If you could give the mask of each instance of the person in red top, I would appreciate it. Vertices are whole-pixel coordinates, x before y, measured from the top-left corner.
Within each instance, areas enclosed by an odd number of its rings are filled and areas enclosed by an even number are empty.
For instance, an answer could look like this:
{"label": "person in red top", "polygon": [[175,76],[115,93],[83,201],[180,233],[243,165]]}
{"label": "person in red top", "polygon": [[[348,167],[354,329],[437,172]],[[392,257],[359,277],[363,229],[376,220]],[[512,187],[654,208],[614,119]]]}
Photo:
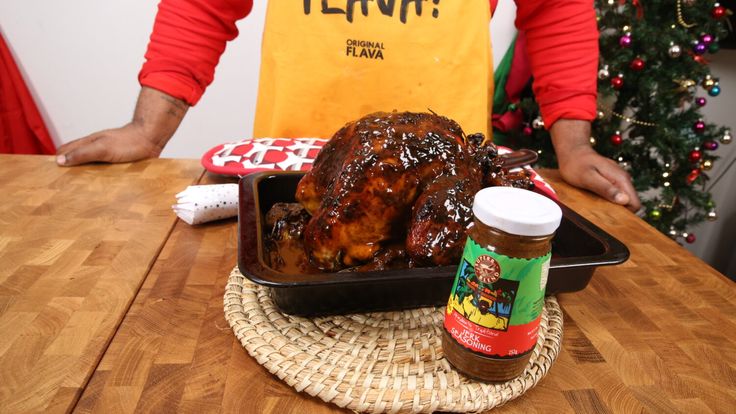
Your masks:
{"label": "person in red top", "polygon": [[[388,96],[396,89],[406,87],[406,91],[391,96],[431,94],[433,81],[451,79],[451,89],[471,84],[463,76],[487,89],[477,93],[473,87],[463,88],[452,103],[473,102],[469,107],[483,109],[485,118],[491,118],[484,104],[491,88],[472,66],[474,61],[482,62],[484,72],[491,73],[490,48],[478,35],[482,22],[487,37],[488,8],[477,8],[482,0],[471,0],[455,3],[444,0],[304,0],[300,2],[270,2],[266,21],[255,135],[274,134],[281,136],[318,136],[307,127],[313,122],[289,121],[296,113],[295,108],[303,108],[308,120],[321,120],[343,109],[348,121],[357,118],[349,105],[367,107],[358,99],[378,90]],[[97,132],[64,145],[58,149],[57,164],[71,166],[95,161],[126,162],[158,156],[181,122],[189,107],[196,104],[214,77],[215,68],[227,42],[237,37],[236,21],[248,15],[252,8],[253,0],[161,0],[144,63],[139,75],[141,90],[131,122],[121,127]],[[590,190],[611,201],[636,211],[641,206],[629,175],[610,159],[601,156],[589,145],[590,121],[596,116],[596,77],[598,62],[598,35],[592,2],[585,0],[517,0],[516,26],[526,34],[528,54],[534,79],[533,87],[545,124],[550,131],[563,178],[570,184]],[[378,51],[402,56],[399,65],[416,60],[422,69],[393,82],[377,66],[362,62],[359,68],[371,71],[358,82],[342,73],[343,65],[352,65],[354,61],[345,56],[345,38],[350,56],[350,45],[372,45]],[[457,119],[463,127],[476,115],[458,113]],[[343,53],[333,54],[328,46],[335,39],[340,42]],[[432,102],[420,100],[418,106],[435,109],[443,102]],[[454,55],[443,56],[439,46],[448,42]],[[347,102],[334,92],[346,90],[355,98]],[[320,103],[309,109],[301,100],[306,97]],[[379,102],[372,110],[391,110]],[[451,106],[437,113],[446,114],[456,109]],[[406,40],[413,29],[420,34]]]}

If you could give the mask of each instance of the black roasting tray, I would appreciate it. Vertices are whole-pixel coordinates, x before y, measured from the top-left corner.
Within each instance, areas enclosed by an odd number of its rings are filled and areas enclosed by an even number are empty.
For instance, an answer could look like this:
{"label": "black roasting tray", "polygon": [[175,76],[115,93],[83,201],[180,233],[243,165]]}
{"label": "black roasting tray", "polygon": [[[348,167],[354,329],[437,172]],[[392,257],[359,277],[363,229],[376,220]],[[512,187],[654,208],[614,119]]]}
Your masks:
{"label": "black roasting tray", "polygon": [[[269,267],[264,248],[265,214],[276,202],[293,202],[297,185],[304,173],[298,172],[265,172],[245,175],[239,182],[238,263],[241,273],[253,282],[270,287],[273,300],[284,313],[299,315],[314,315],[337,314],[392,310],[445,305],[456,273],[456,266],[386,270],[382,271],[304,274],[289,274],[278,272]],[[553,251],[546,294],[578,291],[584,289],[598,266],[621,264],[629,258],[629,251],[625,245],[560,202],[563,213],[562,223],[553,240]]]}

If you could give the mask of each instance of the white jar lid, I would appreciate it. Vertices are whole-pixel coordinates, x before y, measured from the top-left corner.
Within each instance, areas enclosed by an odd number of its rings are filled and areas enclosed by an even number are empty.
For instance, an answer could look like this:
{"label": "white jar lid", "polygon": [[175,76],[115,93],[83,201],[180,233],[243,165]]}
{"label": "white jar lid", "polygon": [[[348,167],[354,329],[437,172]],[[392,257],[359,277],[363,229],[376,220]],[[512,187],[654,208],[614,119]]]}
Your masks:
{"label": "white jar lid", "polygon": [[496,228],[507,233],[524,236],[541,236],[553,234],[560,225],[562,212],[558,204],[546,197],[528,190],[510,187],[489,187],[481,190],[475,195],[473,210],[474,216],[487,226]]}

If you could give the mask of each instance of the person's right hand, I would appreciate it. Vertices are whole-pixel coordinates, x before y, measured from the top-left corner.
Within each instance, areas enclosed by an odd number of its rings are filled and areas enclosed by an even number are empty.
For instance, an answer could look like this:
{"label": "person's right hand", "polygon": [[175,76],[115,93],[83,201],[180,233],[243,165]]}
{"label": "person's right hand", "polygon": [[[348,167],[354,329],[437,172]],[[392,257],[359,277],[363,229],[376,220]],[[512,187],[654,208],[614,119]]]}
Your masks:
{"label": "person's right hand", "polygon": [[57,151],[57,164],[61,166],[73,166],[93,162],[105,162],[114,163],[129,162],[149,158],[158,157],[166,144],[180,124],[188,109],[188,104],[165,93],[148,87],[143,87],[139,95],[132,121],[120,128],[103,130],[70,142],[61,146]]}
{"label": "person's right hand", "polygon": [[164,147],[155,143],[147,136],[143,127],[134,123],[130,123],[122,127],[100,131],[62,145],[57,151],[57,164],[61,166],[73,166],[93,162],[101,162],[118,163],[135,161],[148,158],[158,157]]}

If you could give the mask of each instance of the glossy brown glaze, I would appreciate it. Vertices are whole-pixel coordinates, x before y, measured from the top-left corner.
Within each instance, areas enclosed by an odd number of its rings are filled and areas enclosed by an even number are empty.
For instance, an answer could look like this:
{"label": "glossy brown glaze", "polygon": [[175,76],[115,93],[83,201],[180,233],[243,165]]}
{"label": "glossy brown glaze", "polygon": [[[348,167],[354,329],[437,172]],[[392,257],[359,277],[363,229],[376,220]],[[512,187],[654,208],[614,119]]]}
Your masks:
{"label": "glossy brown glaze", "polygon": [[312,263],[324,270],[333,270],[369,262],[389,242],[405,239],[407,255],[411,263],[418,265],[441,265],[453,263],[459,256],[471,216],[470,209],[473,195],[485,185],[501,185],[501,162],[493,145],[482,145],[484,136],[477,134],[466,137],[458,124],[450,119],[429,113],[394,113],[371,114],[342,128],[321,151],[313,168],[299,184],[296,197],[313,216],[304,231],[305,248]]}
{"label": "glossy brown glaze", "polygon": [[311,265],[305,253],[303,238],[304,228],[311,217],[300,203],[276,203],[266,214],[266,224],[270,231],[264,240],[268,259],[272,268],[280,272],[297,274],[304,273],[317,273],[319,269]]}

